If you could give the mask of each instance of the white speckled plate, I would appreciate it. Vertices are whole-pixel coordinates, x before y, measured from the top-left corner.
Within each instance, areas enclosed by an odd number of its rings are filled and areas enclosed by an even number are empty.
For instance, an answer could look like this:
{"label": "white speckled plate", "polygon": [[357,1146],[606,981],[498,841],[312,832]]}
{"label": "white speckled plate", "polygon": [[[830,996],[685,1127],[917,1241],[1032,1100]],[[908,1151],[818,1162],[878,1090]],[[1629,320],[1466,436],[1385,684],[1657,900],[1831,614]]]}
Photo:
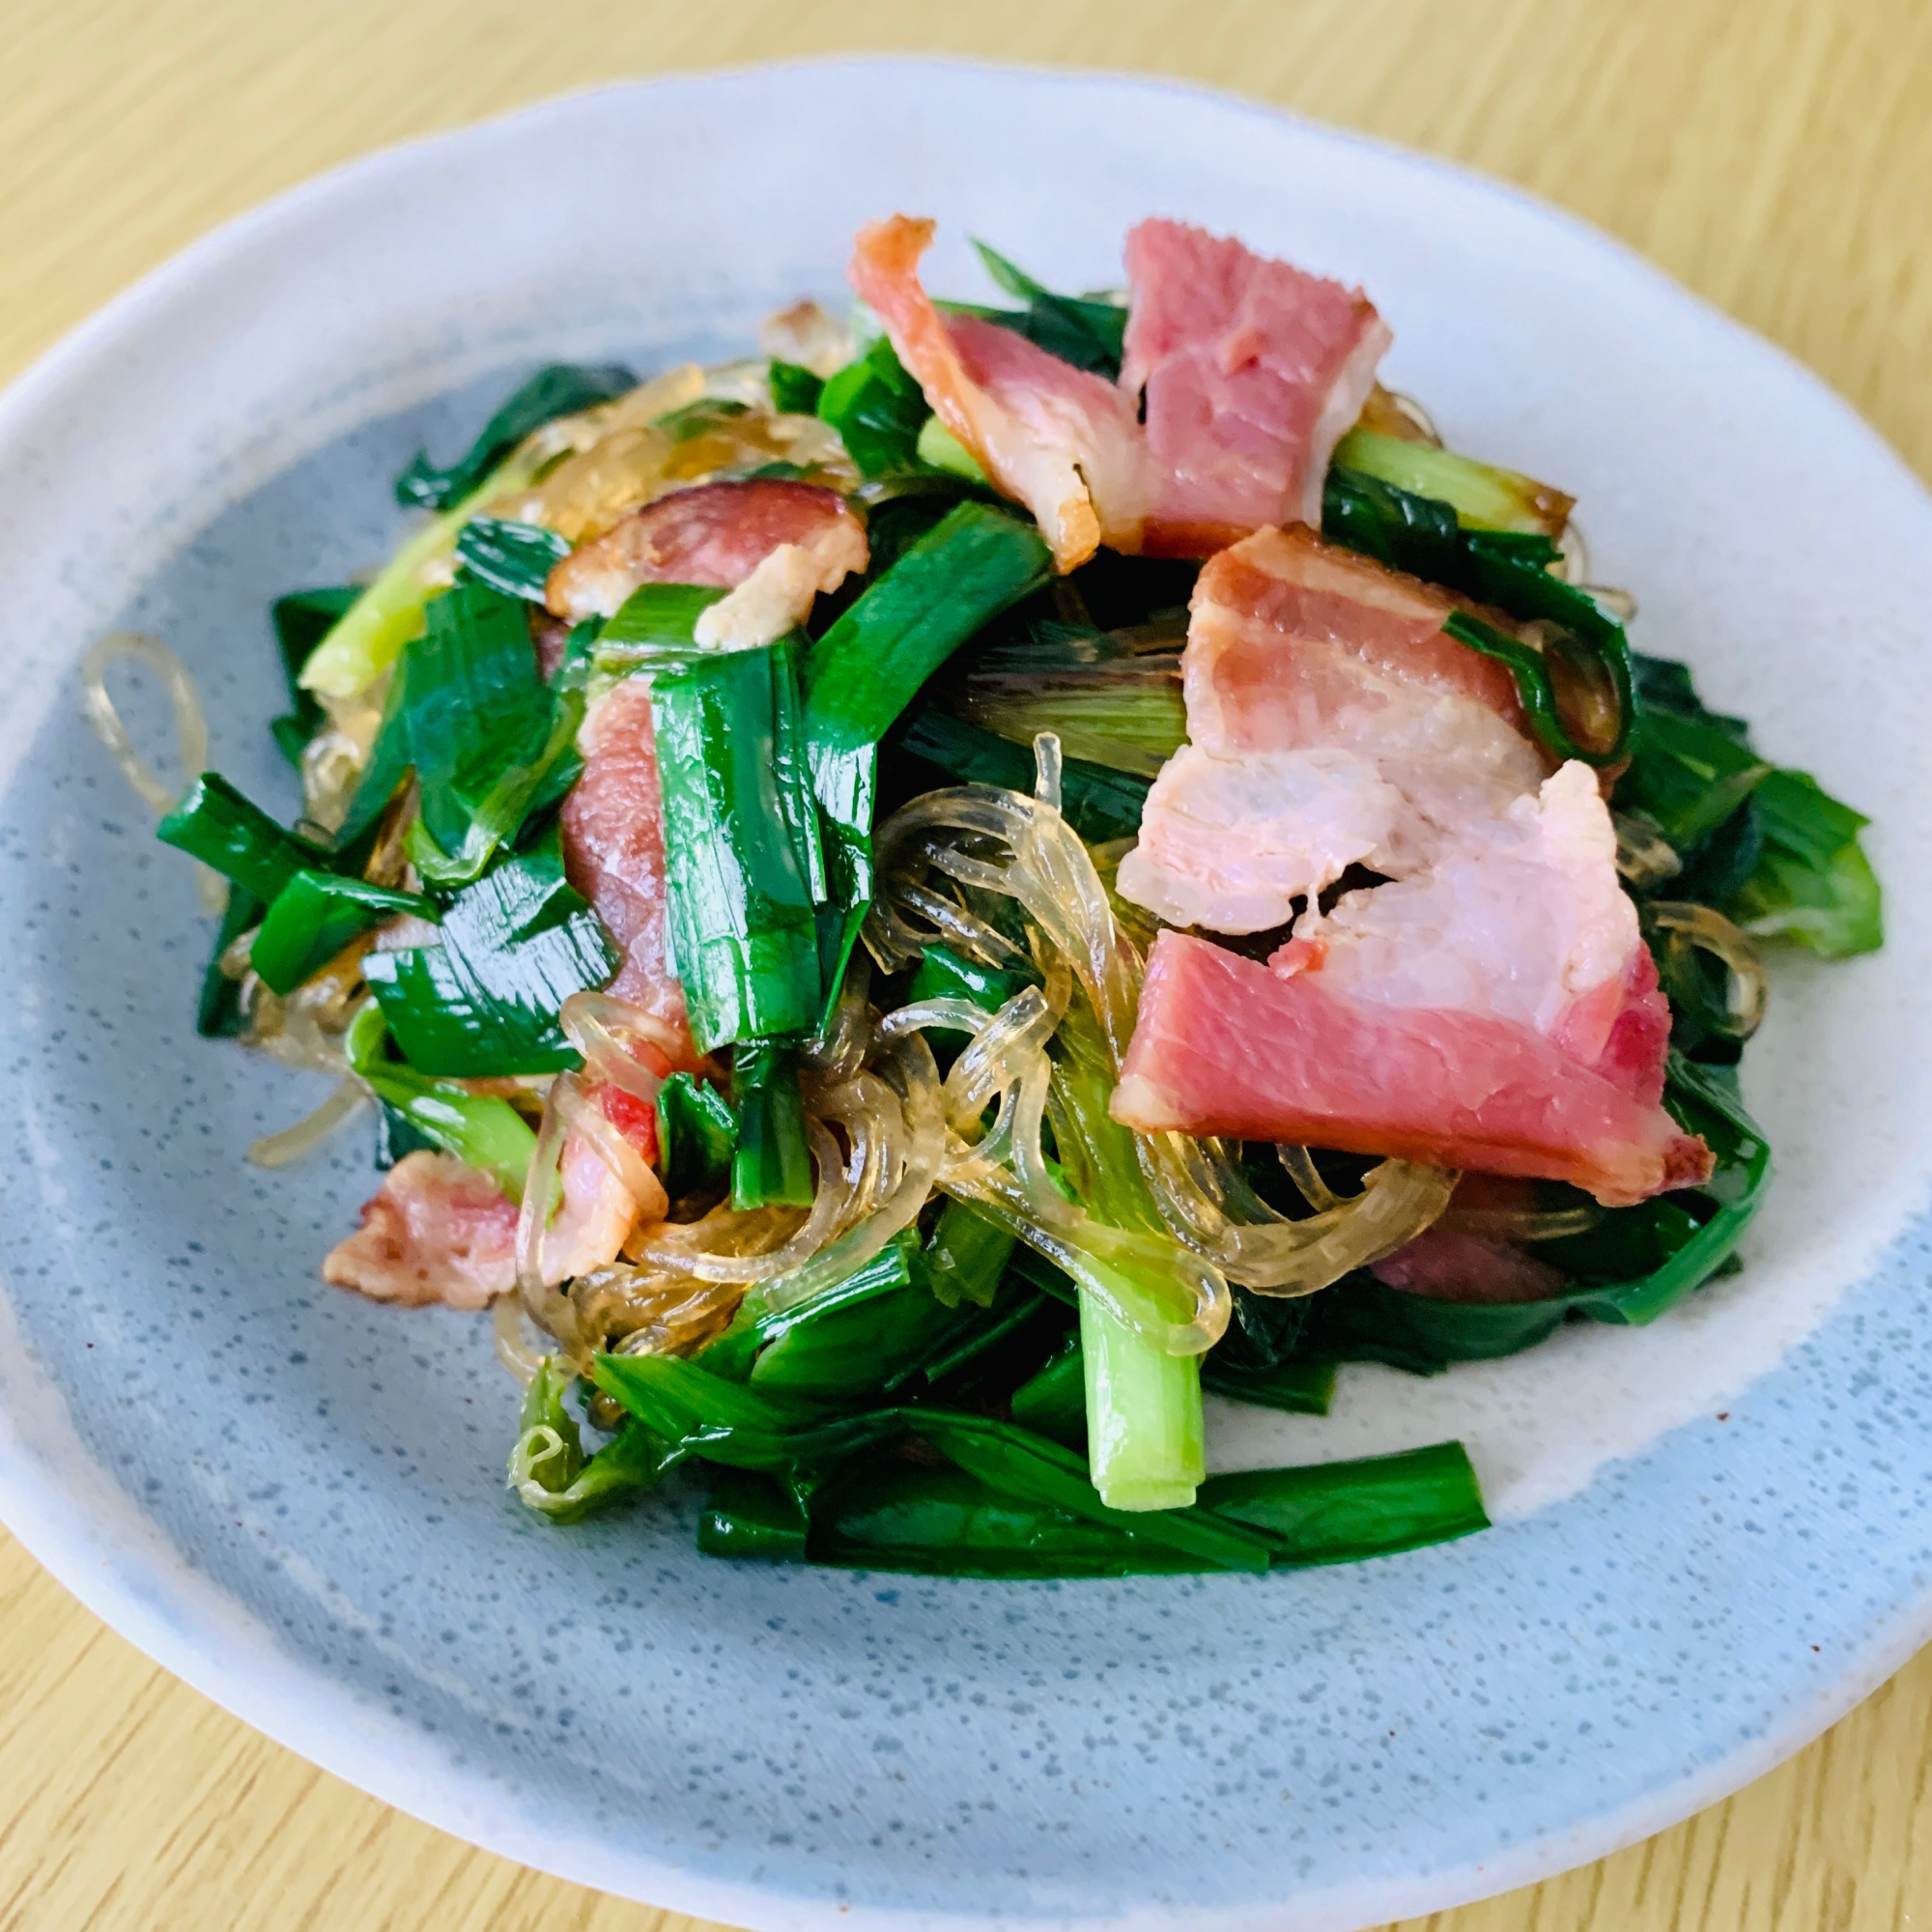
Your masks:
{"label": "white speckled plate", "polygon": [[[357,163],[216,233],[110,306],[0,400],[0,915],[9,937],[0,1374],[0,1511],[28,1547],[118,1629],[241,1716],[382,1797],[484,1845],[600,1887],[759,1927],[1358,1927],[1529,1881],[1671,1823],[1797,1748],[1932,1634],[1932,1322],[1926,1321],[1928,824],[1918,777],[1932,721],[1932,508],[1882,442],[1807,374],[1603,238],[1520,196],[1434,163],[1208,95],[1140,82],[883,60],[753,71],[605,91]],[[942,218],[934,285],[971,293],[973,232],[1064,286],[1113,280],[1123,229],[1148,211],[1184,214],[1369,287],[1398,333],[1390,379],[1426,399],[1455,443],[1574,488],[1603,576],[1637,589],[1640,644],[1692,660],[1714,701],[1751,714],[1765,746],[1875,814],[1871,848],[1889,894],[1890,948],[1844,968],[1780,959],[1772,1020],[1746,1072],[1781,1176],[1740,1273],[1644,1332],[1574,1327],[1535,1353],[1422,1382],[1357,1369],[1325,1423],[1216,1410],[1212,1449],[1225,1466],[1464,1435],[1500,1520],[1487,1536],[1357,1568],[1266,1577],[1003,1586],[729,1566],[695,1554],[689,1491],[568,1532],[529,1520],[502,1490],[515,1402],[477,1320],[379,1309],[319,1285],[315,1263],[372,1184],[364,1131],[281,1176],[242,1167],[243,1144],[313,1104],[314,1085],[192,1036],[193,982],[208,943],[185,862],[163,849],[74,713],[73,663],[99,630],[128,622],[170,638],[210,693],[216,762],[259,798],[293,802],[263,724],[279,706],[264,605],[378,559],[399,527],[387,481],[419,443],[453,451],[524,370],[554,355],[720,355],[781,298],[835,293],[854,225],[898,207]]]}

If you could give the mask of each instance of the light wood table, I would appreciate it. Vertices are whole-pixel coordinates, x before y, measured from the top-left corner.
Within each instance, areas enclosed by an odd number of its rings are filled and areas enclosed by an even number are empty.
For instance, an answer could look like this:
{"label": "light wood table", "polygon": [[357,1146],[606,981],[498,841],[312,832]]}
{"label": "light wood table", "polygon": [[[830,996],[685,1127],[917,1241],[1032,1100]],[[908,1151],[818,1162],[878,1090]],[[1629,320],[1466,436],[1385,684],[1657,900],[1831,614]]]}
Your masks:
{"label": "light wood table", "polygon": [[[891,0],[781,5],[737,0],[5,0],[0,6],[0,376],[10,376],[122,286],[223,217],[365,150],[605,78],[839,48],[921,48],[1187,74],[1435,151],[1520,182],[1600,223],[1805,360],[1876,422],[1921,473],[1932,473],[1932,8],[1923,0],[978,0],[970,9]],[[0,1538],[0,1928],[156,1932],[157,1928],[581,1928],[582,1932],[703,1932],[695,1923],[521,1870],[387,1809],[262,1739],[162,1672],[78,1606],[13,1544]],[[1424,1921],[1436,1932],[1897,1932],[1932,1922],[1932,1651],[1796,1760],[1699,1818],[1564,1879]]]}

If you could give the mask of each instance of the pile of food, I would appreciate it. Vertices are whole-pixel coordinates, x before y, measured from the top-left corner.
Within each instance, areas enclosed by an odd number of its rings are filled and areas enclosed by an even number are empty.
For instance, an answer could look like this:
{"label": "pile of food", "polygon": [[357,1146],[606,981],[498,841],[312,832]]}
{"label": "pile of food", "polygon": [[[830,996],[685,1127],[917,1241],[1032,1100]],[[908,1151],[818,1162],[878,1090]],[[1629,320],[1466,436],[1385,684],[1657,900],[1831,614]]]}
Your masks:
{"label": "pile of food", "polygon": [[[1343,1561],[1463,1534],[1486,1521],[1468,1458],[1453,1442],[1369,1461],[1208,1476],[1202,1395],[1321,1413],[1340,1364],[1371,1358],[1421,1374],[1530,1347],[1568,1320],[1647,1322],[1725,1265],[1767,1183],[1769,1149],[1739,1102],[1734,1066],[1766,1004],[1757,941],[1778,936],[1836,958],[1879,944],[1879,896],[1852,810],[1755,752],[1744,722],[1706,709],[1683,666],[1628,648],[1629,596],[1592,583],[1562,491],[1444,448],[1422,409],[1377,381],[1391,331],[1365,295],[1175,221],[1146,220],[1125,239],[1125,293],[1063,298],[982,248],[1007,307],[934,301],[918,271],[932,224],[896,216],[857,237],[850,322],[805,302],[769,320],[760,359],[704,370],[549,366],[514,393],[451,468],[418,457],[396,489],[426,515],[369,584],[295,591],[273,607],[293,708],[271,725],[302,786],[292,829],[208,773],[165,815],[159,833],[228,882],[199,1025],[340,1082],[327,1105],[250,1152],[278,1165],[373,1106],[382,1183],[322,1272],[378,1300],[495,1311],[497,1352],[526,1385],[510,1481],[530,1508],[565,1520],[702,1463],[712,1480],[698,1541],[711,1553],[951,1574],[1075,1577]],[[109,648],[89,667],[89,712],[143,781],[104,688]]]}

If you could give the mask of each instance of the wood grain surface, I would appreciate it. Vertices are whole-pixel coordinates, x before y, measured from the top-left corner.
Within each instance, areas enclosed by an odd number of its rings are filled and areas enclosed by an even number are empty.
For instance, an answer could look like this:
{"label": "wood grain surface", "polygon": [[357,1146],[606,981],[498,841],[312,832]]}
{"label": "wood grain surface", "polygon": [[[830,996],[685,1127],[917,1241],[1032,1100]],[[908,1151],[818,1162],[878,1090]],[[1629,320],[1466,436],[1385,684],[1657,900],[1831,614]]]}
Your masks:
{"label": "wood grain surface", "polygon": [[[562,90],[627,75],[845,48],[943,48],[991,57],[1165,71],[1216,83],[1454,157],[1526,185],[1599,223],[1807,362],[1869,417],[1922,474],[1932,474],[1932,7],[1924,0],[986,0],[944,8],[912,0],[581,0],[573,7],[449,0],[0,0],[0,378],[10,377],[117,290],[218,221],[335,162]],[[695,1920],[591,1893],[474,1850],[377,1804],[247,1730],[107,1631],[0,1536],[0,1928],[272,1928],[705,1932]],[[1408,1932],[1896,1932],[1932,1924],[1932,1651],[1806,1751],[1729,1801],[1663,1834],[1557,1881],[1408,1924]]]}

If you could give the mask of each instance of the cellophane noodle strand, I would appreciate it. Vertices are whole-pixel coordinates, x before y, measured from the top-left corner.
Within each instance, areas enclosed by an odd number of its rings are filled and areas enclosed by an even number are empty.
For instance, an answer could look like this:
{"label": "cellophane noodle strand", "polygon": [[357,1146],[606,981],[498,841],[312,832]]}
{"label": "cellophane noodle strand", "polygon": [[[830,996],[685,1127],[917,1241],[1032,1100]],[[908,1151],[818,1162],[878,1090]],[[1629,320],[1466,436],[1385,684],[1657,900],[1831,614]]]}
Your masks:
{"label": "cellophane noodle strand", "polygon": [[1339,1205],[1340,1199],[1323,1180],[1307,1148],[1289,1144],[1279,1144],[1276,1149],[1278,1161],[1310,1207],[1318,1210],[1329,1209]]}
{"label": "cellophane noodle strand", "polygon": [[1494,1208],[1449,1208],[1439,1223],[1445,1231],[1497,1240],[1531,1242],[1563,1238],[1586,1233],[1601,1223],[1605,1209],[1590,1203],[1549,1210]]}
{"label": "cellophane noodle strand", "polygon": [[524,1333],[525,1312],[521,1296],[504,1294],[497,1296],[492,1306],[493,1338],[495,1350],[499,1361],[525,1387],[528,1387],[541,1368],[543,1355],[529,1347]]}
{"label": "cellophane noodle strand", "polygon": [[560,1161],[566,1128],[554,1085],[546,1099],[520,1205],[515,1246],[517,1291],[530,1321],[555,1337],[567,1357],[578,1364],[586,1360],[588,1352],[567,1295],[554,1295],[546,1289],[544,1262],[545,1228],[560,1184]]}
{"label": "cellophane noodle strand", "polygon": [[1768,1003],[1768,981],[1759,951],[1750,936],[1712,907],[1692,902],[1653,900],[1647,910],[1654,928],[1665,935],[1666,949],[1688,948],[1707,952],[1724,967],[1726,974],[1725,1002],[1728,1038],[1748,1039],[1762,1022]]}
{"label": "cellophane noodle strand", "polygon": [[330,1095],[311,1113],[290,1126],[250,1142],[245,1156],[252,1164],[267,1169],[278,1169],[301,1157],[360,1110],[368,1096],[362,1082],[352,1076],[344,1079]]}
{"label": "cellophane noodle strand", "polygon": [[[174,808],[184,788],[208,768],[209,737],[205,712],[194,680],[182,660],[161,639],[146,634],[119,630],[105,634],[86,652],[79,669],[81,707],[89,724],[131,789],[157,820]],[[117,664],[139,664],[159,679],[173,709],[183,786],[169,786],[140,755],[106,686],[106,673]],[[226,903],[226,885],[209,867],[196,866],[197,887],[205,911],[217,916]]]}
{"label": "cellophane noodle strand", "polygon": [[342,1039],[367,997],[360,985],[359,952],[333,962],[285,998],[273,994],[247,969],[247,952],[255,933],[242,934],[221,958],[220,969],[241,980],[240,1000],[248,1024],[244,1038],[283,1064],[299,1070],[333,1075],[339,1082],[334,1092],[311,1113],[281,1131],[256,1140],[246,1149],[246,1158],[255,1165],[273,1169],[287,1165],[308,1152],[357,1113],[369,1095],[365,1084],[349,1069]]}
{"label": "cellophane noodle strand", "polygon": [[569,995],[560,1008],[559,1022],[567,1039],[584,1059],[589,1073],[646,1103],[654,1103],[665,1077],[627,1047],[621,1036],[627,1034],[649,1047],[668,1065],[673,1064],[685,1048],[675,1029],[640,1008],[603,992],[586,990]]}

